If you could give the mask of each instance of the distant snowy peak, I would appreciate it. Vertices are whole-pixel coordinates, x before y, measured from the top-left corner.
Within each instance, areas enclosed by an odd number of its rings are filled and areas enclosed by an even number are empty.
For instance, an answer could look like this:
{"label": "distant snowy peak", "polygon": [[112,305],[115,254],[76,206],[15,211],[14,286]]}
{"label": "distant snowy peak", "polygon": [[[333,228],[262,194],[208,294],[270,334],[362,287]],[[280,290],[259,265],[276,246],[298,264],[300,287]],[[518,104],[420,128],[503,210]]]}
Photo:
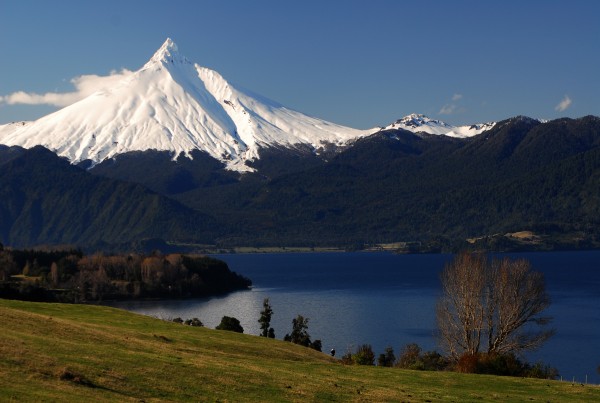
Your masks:
{"label": "distant snowy peak", "polygon": [[436,135],[443,135],[451,137],[464,138],[474,136],[491,129],[497,123],[493,122],[480,124],[476,124],[464,126],[453,126],[439,120],[430,118],[422,114],[411,114],[381,129],[383,130],[401,129],[416,133],[420,133]]}
{"label": "distant snowy peak", "polygon": [[191,151],[200,150],[225,163],[228,169],[240,171],[252,170],[245,162],[258,158],[260,147],[284,147],[311,146],[315,151],[330,144],[344,145],[357,138],[371,134],[376,130],[357,130],[314,118],[286,108],[274,102],[234,87],[215,71],[194,64],[179,53],[177,46],[169,37],[141,69],[130,74],[114,86],[95,93],[71,105],[28,124],[0,126],[0,144],[30,147],[42,145],[75,163],[90,159],[94,164],[127,152],[151,150],[170,151],[175,158],[182,153],[191,157]]}
{"label": "distant snowy peak", "polygon": [[440,135],[445,134],[452,130],[453,127],[444,122],[430,118],[422,114],[415,114],[413,113],[398,120],[383,129],[385,130],[394,129],[401,129],[413,132],[414,133],[424,133]]}

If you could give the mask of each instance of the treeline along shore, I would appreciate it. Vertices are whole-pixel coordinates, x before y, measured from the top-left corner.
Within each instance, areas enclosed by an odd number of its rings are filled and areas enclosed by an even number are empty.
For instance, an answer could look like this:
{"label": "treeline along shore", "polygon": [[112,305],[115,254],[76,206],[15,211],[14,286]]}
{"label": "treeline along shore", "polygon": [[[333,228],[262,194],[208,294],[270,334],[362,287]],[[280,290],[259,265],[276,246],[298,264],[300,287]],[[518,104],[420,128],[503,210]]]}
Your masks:
{"label": "treeline along shore", "polygon": [[0,298],[55,302],[99,302],[105,300],[160,298],[183,298],[216,295],[249,288],[252,284],[250,280],[230,270],[225,262],[204,255],[176,254],[165,255],[158,253],[149,254],[85,255],[78,249],[56,250],[21,250],[5,248],[0,243]]}

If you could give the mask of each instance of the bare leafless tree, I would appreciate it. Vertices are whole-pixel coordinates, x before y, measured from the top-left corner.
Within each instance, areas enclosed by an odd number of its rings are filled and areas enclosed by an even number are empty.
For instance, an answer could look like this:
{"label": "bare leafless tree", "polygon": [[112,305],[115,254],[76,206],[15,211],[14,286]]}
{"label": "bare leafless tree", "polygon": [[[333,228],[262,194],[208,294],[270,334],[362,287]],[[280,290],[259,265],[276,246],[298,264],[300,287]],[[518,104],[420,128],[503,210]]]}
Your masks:
{"label": "bare leafless tree", "polygon": [[437,306],[437,318],[442,347],[453,357],[457,358],[464,353],[474,354],[479,351],[481,342],[484,319],[484,303],[486,282],[485,278],[486,272],[486,260],[484,256],[476,254],[468,254],[464,253],[459,255],[449,264],[445,268],[441,275],[442,294]]}
{"label": "bare leafless tree", "polygon": [[492,354],[517,353],[538,348],[553,334],[552,330],[541,330],[536,325],[546,325],[551,319],[540,315],[550,304],[550,298],[546,292],[543,275],[532,270],[528,261],[521,259],[517,260],[503,259],[490,261],[485,255],[479,254],[462,253],[455,257],[453,261],[447,265],[441,275],[442,293],[437,305],[437,320],[441,346],[452,358],[457,359],[464,354],[474,355],[481,352]]}

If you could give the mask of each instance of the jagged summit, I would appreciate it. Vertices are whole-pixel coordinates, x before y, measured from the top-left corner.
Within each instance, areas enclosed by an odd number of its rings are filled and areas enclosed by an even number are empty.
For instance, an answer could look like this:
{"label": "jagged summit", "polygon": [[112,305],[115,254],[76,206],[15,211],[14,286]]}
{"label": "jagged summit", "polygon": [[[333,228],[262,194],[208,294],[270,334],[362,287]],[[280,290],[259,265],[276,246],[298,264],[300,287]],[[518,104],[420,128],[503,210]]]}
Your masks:
{"label": "jagged summit", "polygon": [[391,128],[400,128],[415,132],[423,132],[431,134],[444,134],[452,130],[452,126],[444,122],[430,118],[422,114],[413,113],[398,120],[391,125]]}
{"label": "jagged summit", "polygon": [[174,158],[183,153],[191,157],[191,151],[200,150],[225,163],[229,169],[241,171],[251,170],[245,162],[259,157],[259,149],[263,147],[280,147],[293,148],[300,145],[317,150],[329,144],[343,145],[359,137],[372,134],[375,130],[356,130],[302,114],[259,96],[237,89],[215,71],[192,63],[180,53],[176,44],[169,37],[141,69],[130,74],[116,85],[93,94],[82,100],[26,125],[0,125],[0,144],[17,145],[29,148],[40,144],[75,163],[90,159],[94,164],[130,151],[158,150],[171,152]]}
{"label": "jagged summit", "polygon": [[184,56],[179,53],[177,44],[170,38],[167,38],[163,44],[155,53],[144,67],[149,67],[158,64],[181,63],[190,64],[191,62]]}
{"label": "jagged summit", "polygon": [[427,117],[426,115],[413,113],[404,117],[381,129],[384,130],[400,129],[409,131],[414,133],[440,135],[462,138],[474,136],[490,129],[495,125],[495,122],[462,126],[453,126],[445,122]]}

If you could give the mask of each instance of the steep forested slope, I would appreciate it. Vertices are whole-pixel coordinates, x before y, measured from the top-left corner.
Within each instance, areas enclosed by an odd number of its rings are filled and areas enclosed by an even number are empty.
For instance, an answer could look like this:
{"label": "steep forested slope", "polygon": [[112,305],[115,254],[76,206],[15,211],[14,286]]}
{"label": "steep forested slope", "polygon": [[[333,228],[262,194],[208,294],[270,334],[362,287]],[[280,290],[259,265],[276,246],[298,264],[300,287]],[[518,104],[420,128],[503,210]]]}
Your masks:
{"label": "steep forested slope", "polygon": [[205,197],[189,197],[200,194],[201,189],[181,196],[181,200],[198,209],[210,209],[220,219],[239,224],[247,232],[234,234],[237,242],[332,244],[345,244],[399,240],[414,241],[427,241],[438,238],[458,239],[525,229],[568,231],[584,231],[589,239],[598,235],[599,166],[600,120],[594,116],[575,120],[563,119],[543,124],[535,120],[519,117],[496,124],[495,128],[479,136],[460,140],[436,136],[418,136],[405,131],[386,131],[358,141],[355,145],[326,163],[307,170],[277,177],[260,184],[228,186],[225,193],[230,203],[224,204],[223,193],[213,192]]}
{"label": "steep forested slope", "polygon": [[[0,148],[0,210],[2,242],[19,246],[43,243],[75,243],[79,245],[116,244],[155,238],[177,242],[209,243],[224,246],[240,245],[307,246],[345,246],[398,241],[415,242],[435,250],[467,239],[527,230],[542,234],[569,234],[569,243],[558,247],[598,247],[600,243],[600,118],[591,116],[579,119],[561,119],[545,123],[522,116],[499,122],[491,129],[477,136],[463,139],[414,133],[402,130],[386,130],[358,140],[337,154],[317,155],[309,150],[268,148],[261,150],[262,157],[253,163],[256,172],[241,174],[224,170],[222,164],[199,152],[191,159],[183,157],[173,160],[171,154],[152,151],[127,154],[97,165],[89,171],[73,166],[42,148],[30,149]],[[141,184],[163,195],[153,193]]]}
{"label": "steep forested slope", "polygon": [[[212,241],[219,228],[211,218],[187,208],[176,202],[158,194],[154,193],[139,185],[96,177],[64,160],[42,147],[36,147],[29,150],[20,150],[21,155],[15,158],[3,158],[4,162],[0,167],[0,234],[3,243],[14,246],[28,246],[38,244],[64,244],[91,245],[112,244],[150,238],[159,238],[171,240],[185,240],[189,239]],[[11,150],[5,149],[3,155]]]}

